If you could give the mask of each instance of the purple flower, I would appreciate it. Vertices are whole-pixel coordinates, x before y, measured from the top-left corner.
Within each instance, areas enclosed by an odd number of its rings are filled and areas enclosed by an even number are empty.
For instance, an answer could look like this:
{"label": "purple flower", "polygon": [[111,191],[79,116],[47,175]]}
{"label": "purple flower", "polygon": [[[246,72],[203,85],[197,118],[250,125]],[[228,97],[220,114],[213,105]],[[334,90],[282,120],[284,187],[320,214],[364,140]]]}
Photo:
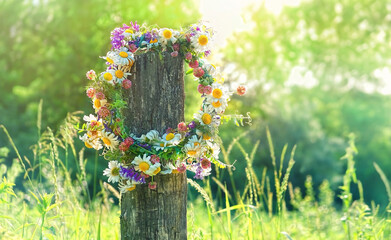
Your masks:
{"label": "purple flower", "polygon": [[188,126],[189,128],[194,129],[196,126],[195,122],[193,121],[189,123]]}
{"label": "purple flower", "polygon": [[133,167],[128,168],[121,166],[120,167],[120,175],[121,177],[141,183],[146,183],[145,178],[142,174],[135,171]]}
{"label": "purple flower", "polygon": [[130,23],[132,27],[135,31],[139,31],[140,29],[140,25],[137,24],[137,21],[134,22],[136,23],[130,22]]}
{"label": "purple flower", "polygon": [[207,57],[212,53],[210,52],[212,51],[208,50],[204,52],[205,56],[206,57]]}
{"label": "purple flower", "polygon": [[144,35],[144,41],[148,42],[149,43],[152,38],[152,34],[150,32],[146,32]]}
{"label": "purple flower", "polygon": [[115,28],[111,33],[111,38],[110,36],[112,47],[112,49],[118,49],[122,47],[122,41],[124,38],[123,34],[126,29],[122,28]]}

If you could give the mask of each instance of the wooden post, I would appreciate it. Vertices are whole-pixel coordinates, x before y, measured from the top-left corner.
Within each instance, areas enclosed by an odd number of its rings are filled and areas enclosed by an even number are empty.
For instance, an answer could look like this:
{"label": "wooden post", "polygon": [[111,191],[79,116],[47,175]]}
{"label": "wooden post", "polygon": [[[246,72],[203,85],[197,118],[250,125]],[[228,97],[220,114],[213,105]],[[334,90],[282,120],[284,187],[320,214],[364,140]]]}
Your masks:
{"label": "wooden post", "polygon": [[[123,92],[128,99],[128,108],[124,114],[126,118],[125,123],[129,128],[131,132],[139,136],[153,129],[157,130],[162,134],[169,127],[176,128],[178,123],[184,120],[184,77],[183,60],[179,57],[173,57],[167,52],[162,53],[164,59],[160,60],[158,53],[150,52],[135,56],[135,61],[130,78],[133,87]],[[122,240],[141,240],[145,239],[158,240],[168,240],[187,239],[187,223],[186,216],[187,194],[187,184],[186,173],[181,174],[159,175],[154,176],[157,186],[156,190],[150,190],[146,184],[137,186],[135,190],[121,195],[121,215],[120,219]]]}

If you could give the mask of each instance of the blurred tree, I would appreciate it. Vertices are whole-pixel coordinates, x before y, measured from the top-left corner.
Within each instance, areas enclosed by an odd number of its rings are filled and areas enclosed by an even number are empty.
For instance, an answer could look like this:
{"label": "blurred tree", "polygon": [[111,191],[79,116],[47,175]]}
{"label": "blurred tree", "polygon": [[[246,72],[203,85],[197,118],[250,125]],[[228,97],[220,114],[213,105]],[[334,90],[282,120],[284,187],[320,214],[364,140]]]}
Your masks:
{"label": "blurred tree", "polygon": [[[249,84],[254,86],[241,104],[248,110],[263,118],[262,121],[255,121],[254,130],[250,135],[253,142],[262,137],[264,131],[259,131],[267,124],[270,128],[276,144],[281,150],[284,143],[299,144],[296,156],[297,164],[294,168],[293,177],[303,184],[303,179],[306,174],[314,175],[314,181],[319,184],[322,179],[327,178],[333,183],[335,190],[341,179],[342,163],[338,159],[343,153],[344,143],[350,131],[356,134],[359,153],[357,157],[357,173],[365,188],[371,190],[365,192],[367,201],[372,200],[382,203],[386,203],[386,198],[379,178],[371,165],[373,161],[380,163],[387,175],[391,176],[389,156],[391,156],[391,97],[380,93],[385,91],[384,76],[379,76],[379,71],[387,72],[391,67],[391,45],[389,44],[391,36],[391,4],[385,0],[376,1],[364,0],[313,0],[302,2],[298,7],[284,7],[279,15],[272,14],[262,5],[248,10],[248,23],[254,26],[251,31],[237,33],[233,35],[228,46],[225,50],[225,62],[234,63],[237,72],[246,73],[249,79]],[[268,160],[261,153],[264,146],[259,155],[264,166]]]}

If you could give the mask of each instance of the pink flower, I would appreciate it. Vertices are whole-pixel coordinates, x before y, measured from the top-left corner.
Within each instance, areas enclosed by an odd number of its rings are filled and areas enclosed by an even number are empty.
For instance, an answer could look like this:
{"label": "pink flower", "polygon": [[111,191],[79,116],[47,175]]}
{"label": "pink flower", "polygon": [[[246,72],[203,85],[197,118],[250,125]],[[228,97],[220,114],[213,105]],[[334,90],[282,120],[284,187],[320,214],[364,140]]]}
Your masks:
{"label": "pink flower", "polygon": [[177,43],[176,42],[173,46],[174,51],[179,51],[180,47],[181,46]]}
{"label": "pink flower", "polygon": [[149,182],[148,184],[148,188],[152,190],[155,190],[157,185],[157,183],[155,182]]}
{"label": "pink flower", "polygon": [[208,95],[211,94],[212,90],[212,87],[208,85],[209,86],[205,86],[204,89],[204,93]]}
{"label": "pink flower", "polygon": [[125,139],[124,142],[126,145],[130,146],[134,144],[134,139],[130,137],[129,137]]}
{"label": "pink flower", "polygon": [[205,93],[204,92],[204,88],[205,86],[201,84],[199,84],[197,88],[198,92],[201,94]]}
{"label": "pink flower", "polygon": [[124,89],[128,89],[132,86],[132,82],[130,80],[127,79],[123,80],[122,85],[122,86]]}
{"label": "pink flower", "polygon": [[198,61],[196,60],[192,61],[189,63],[190,64],[188,65],[192,68],[197,68],[199,65]]}
{"label": "pink flower", "polygon": [[245,94],[246,92],[246,87],[244,86],[239,86],[237,89],[237,94],[241,96]]}
{"label": "pink flower", "polygon": [[187,131],[187,127],[185,123],[183,122],[178,123],[178,127],[177,125],[179,131],[183,131],[181,132]]}
{"label": "pink flower", "polygon": [[92,80],[96,78],[96,74],[94,70],[89,70],[86,74],[87,79]]}
{"label": "pink flower", "polygon": [[95,89],[94,88],[91,88],[87,89],[86,93],[89,98],[93,98],[95,94]]}
{"label": "pink flower", "polygon": [[110,110],[106,107],[104,106],[100,108],[98,112],[98,115],[103,118],[110,116]]}
{"label": "pink flower", "polygon": [[185,55],[185,59],[187,60],[191,60],[192,58],[192,54],[189,52],[188,51]]}
{"label": "pink flower", "polygon": [[104,93],[100,92],[97,92],[96,94],[96,98],[100,100],[103,100],[105,97]]}
{"label": "pink flower", "polygon": [[201,162],[201,166],[203,169],[207,169],[211,167],[211,162],[206,158],[202,158],[200,164]]}
{"label": "pink flower", "polygon": [[203,69],[200,67],[196,68],[195,68],[193,72],[193,75],[198,78],[201,78],[204,74],[205,73]]}
{"label": "pink flower", "polygon": [[172,52],[171,53],[172,58],[173,57],[177,57],[178,55],[178,51],[174,51]]}
{"label": "pink flower", "polygon": [[138,49],[135,44],[130,44],[129,46],[129,50],[133,53]]}
{"label": "pink flower", "polygon": [[129,148],[129,146],[124,142],[122,142],[119,146],[119,150],[124,152],[128,150]]}
{"label": "pink flower", "polygon": [[150,162],[151,160],[151,163],[155,164],[160,162],[160,158],[156,155],[151,155]]}
{"label": "pink flower", "polygon": [[181,165],[181,167],[180,165],[177,169],[178,172],[183,173],[186,171],[186,166],[183,162]]}

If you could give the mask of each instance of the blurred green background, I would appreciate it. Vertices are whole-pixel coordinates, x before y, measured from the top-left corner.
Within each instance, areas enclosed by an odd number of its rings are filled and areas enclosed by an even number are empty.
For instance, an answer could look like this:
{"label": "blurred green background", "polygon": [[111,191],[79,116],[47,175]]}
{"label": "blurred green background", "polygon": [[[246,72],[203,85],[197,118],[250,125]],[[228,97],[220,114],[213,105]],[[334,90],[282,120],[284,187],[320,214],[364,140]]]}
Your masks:
{"label": "blurred green background", "polygon": [[[220,133],[225,146],[244,131],[250,131],[243,141],[246,149],[249,153],[257,140],[261,139],[261,147],[257,150],[254,166],[259,176],[263,166],[271,166],[265,135],[266,125],[270,128],[277,152],[281,152],[284,144],[288,142],[290,150],[297,143],[296,160],[291,177],[293,185],[303,187],[306,176],[311,174],[315,185],[319,185],[324,179],[328,179],[336,193],[346,167],[340,159],[347,144],[349,134],[354,132],[359,153],[356,158],[357,177],[363,182],[366,203],[373,200],[383,205],[387,203],[384,187],[372,164],[377,162],[387,175],[391,176],[391,15],[391,3],[386,0],[323,0],[301,1],[291,7],[278,0],[280,8],[277,12],[267,6],[269,2],[244,1],[243,11],[235,14],[243,16],[243,25],[233,25],[228,6],[234,2],[215,1],[222,6],[216,9],[209,1],[183,0],[162,1],[78,0],[0,0],[0,123],[6,126],[22,154],[32,158],[30,146],[38,141],[37,116],[39,100],[43,99],[42,125],[56,130],[68,113],[81,110],[88,114],[93,112],[85,92],[85,72],[94,68],[98,73],[104,69],[104,62],[98,58],[110,49],[110,31],[116,27],[131,21],[175,28],[194,23],[203,18],[202,9],[208,8],[217,21],[225,27],[220,34],[228,28],[227,39],[218,38],[215,44],[219,51],[211,57],[211,61],[216,60],[226,74],[226,81],[233,86],[244,82],[248,87],[248,93],[243,97],[233,97],[227,114],[250,112],[253,119],[252,126],[236,127],[232,122],[222,125]],[[186,114],[187,121],[199,104],[194,81],[186,79]],[[235,175],[239,188],[245,177],[243,158],[239,150],[235,149],[237,162]],[[0,134],[0,147],[10,146],[5,136]],[[12,152],[6,160],[9,164],[16,155]],[[86,157],[94,158],[95,152],[87,151]],[[99,169],[105,168],[106,163],[102,158]],[[92,174],[92,164],[88,164],[87,173]]]}

